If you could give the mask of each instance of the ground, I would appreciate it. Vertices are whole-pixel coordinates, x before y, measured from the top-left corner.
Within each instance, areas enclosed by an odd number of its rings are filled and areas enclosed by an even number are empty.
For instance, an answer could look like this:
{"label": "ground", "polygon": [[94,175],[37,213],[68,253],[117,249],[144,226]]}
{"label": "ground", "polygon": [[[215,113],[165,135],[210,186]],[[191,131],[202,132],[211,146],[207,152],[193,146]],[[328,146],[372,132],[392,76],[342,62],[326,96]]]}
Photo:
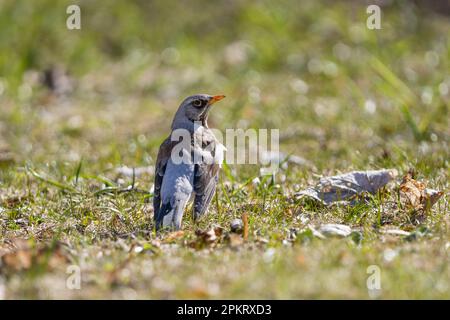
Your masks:
{"label": "ground", "polygon": [[[449,155],[450,22],[445,13],[401,1],[382,6],[382,30],[368,30],[366,6],[359,2],[269,1],[174,4],[117,1],[109,7],[81,0],[82,30],[66,30],[65,2],[0,2],[0,57],[0,298],[195,298],[381,298],[450,298]],[[303,164],[291,164],[279,170],[273,179],[260,176],[258,165],[225,165],[222,171],[218,189],[207,216],[195,225],[187,212],[181,232],[156,234],[153,229],[152,189],[154,164],[159,145],[169,133],[170,122],[181,100],[187,95],[203,92],[228,96],[211,110],[210,126],[222,130],[229,128],[280,129],[280,151],[306,159]],[[399,175],[379,193],[354,205],[325,206],[294,196],[300,190],[316,184],[320,178],[353,170],[396,169]],[[415,171],[415,179],[445,193],[437,203],[420,214],[398,203],[399,184],[409,170]],[[352,237],[319,239],[310,230],[326,223],[338,223],[350,226],[354,232]],[[236,218],[247,220],[245,235],[230,234],[230,222]],[[381,290],[370,290],[367,284],[374,270],[379,270]],[[409,236],[386,234],[388,228],[410,232]]]}

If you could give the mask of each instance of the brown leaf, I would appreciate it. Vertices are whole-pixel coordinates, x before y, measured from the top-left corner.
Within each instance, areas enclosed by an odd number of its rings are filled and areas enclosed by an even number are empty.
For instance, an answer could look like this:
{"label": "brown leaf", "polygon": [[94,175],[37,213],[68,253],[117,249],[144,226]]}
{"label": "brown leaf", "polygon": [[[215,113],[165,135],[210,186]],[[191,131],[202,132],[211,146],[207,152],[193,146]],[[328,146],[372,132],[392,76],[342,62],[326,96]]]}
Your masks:
{"label": "brown leaf", "polygon": [[223,228],[220,226],[216,226],[215,228],[214,226],[214,231],[216,236],[219,238],[222,236],[223,232]]}
{"label": "brown leaf", "polygon": [[8,253],[2,256],[2,262],[4,265],[17,271],[25,270],[30,268],[32,264],[32,259],[33,259],[32,255],[31,250],[19,250],[17,251]]}
{"label": "brown leaf", "polygon": [[222,236],[223,230],[221,227],[214,227],[207,231],[197,230],[196,233],[197,239],[190,244],[191,247],[196,248],[201,248],[205,245],[211,245],[217,242],[220,238]]}
{"label": "brown leaf", "polygon": [[410,171],[403,179],[399,189],[400,193],[400,203],[407,208],[412,209],[418,211],[422,211],[426,209],[430,209],[439,199],[444,193],[438,191],[426,188],[426,183],[414,180]]}
{"label": "brown leaf", "polygon": [[47,244],[40,244],[34,248],[27,240],[21,239],[14,239],[8,249],[2,249],[3,253],[0,258],[1,263],[8,268],[10,268],[15,271],[20,271],[29,269],[35,265],[45,265],[47,268],[52,269],[56,268],[61,265],[66,263],[70,260],[65,255],[59,244],[54,247]]}
{"label": "brown leaf", "polygon": [[169,243],[174,241],[184,236],[184,231],[180,230],[179,231],[175,231],[170,233],[163,239],[165,243]]}
{"label": "brown leaf", "polygon": [[196,234],[199,240],[203,241],[205,243],[212,243],[216,241],[217,239],[217,237],[214,229],[213,228],[207,231],[199,231],[201,230],[196,231]]}
{"label": "brown leaf", "polygon": [[412,178],[410,172],[404,177],[400,187],[400,199],[403,205],[408,207],[412,207],[414,209],[421,209],[422,199],[426,186],[424,183],[417,181]]}
{"label": "brown leaf", "polygon": [[52,269],[58,268],[57,267],[69,262],[69,260],[62,250],[58,247],[57,249],[52,252],[51,252],[49,257],[44,256],[46,255],[45,249],[41,249],[41,251],[37,258],[38,263],[47,263],[49,268]]}

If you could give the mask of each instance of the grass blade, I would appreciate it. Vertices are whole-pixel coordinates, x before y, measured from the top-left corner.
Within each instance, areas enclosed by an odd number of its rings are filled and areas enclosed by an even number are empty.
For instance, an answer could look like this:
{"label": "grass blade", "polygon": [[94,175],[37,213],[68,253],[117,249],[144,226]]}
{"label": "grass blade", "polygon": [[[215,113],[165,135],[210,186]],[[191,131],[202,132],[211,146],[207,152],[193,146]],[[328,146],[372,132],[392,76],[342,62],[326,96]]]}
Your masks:
{"label": "grass blade", "polygon": [[39,180],[63,190],[72,192],[73,193],[78,193],[80,192],[76,189],[68,185],[66,185],[55,180],[47,178],[44,177],[35,171],[31,169],[28,169],[31,174]]}

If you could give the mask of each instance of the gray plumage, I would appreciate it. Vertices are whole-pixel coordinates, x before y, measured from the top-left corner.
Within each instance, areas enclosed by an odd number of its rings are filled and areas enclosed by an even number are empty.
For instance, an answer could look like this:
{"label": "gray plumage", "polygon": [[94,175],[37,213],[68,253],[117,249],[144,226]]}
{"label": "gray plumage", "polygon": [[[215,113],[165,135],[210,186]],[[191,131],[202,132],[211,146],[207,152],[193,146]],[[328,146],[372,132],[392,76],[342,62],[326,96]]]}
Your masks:
{"label": "gray plumage", "polygon": [[[194,195],[194,205],[193,216],[195,221],[207,211],[215,191],[220,167],[222,147],[207,126],[207,119],[209,110],[212,104],[221,99],[225,96],[213,96],[201,94],[188,97],[181,104],[174,118],[172,125],[172,133],[180,129],[189,133],[190,141],[183,141],[189,145],[179,144],[181,140],[172,141],[175,135],[171,135],[161,144],[156,163],[154,195],[153,203],[156,229],[166,228],[177,229],[181,228],[183,213],[190,198]],[[184,161],[180,163],[172,156],[173,150],[177,154],[174,150],[182,152]]]}

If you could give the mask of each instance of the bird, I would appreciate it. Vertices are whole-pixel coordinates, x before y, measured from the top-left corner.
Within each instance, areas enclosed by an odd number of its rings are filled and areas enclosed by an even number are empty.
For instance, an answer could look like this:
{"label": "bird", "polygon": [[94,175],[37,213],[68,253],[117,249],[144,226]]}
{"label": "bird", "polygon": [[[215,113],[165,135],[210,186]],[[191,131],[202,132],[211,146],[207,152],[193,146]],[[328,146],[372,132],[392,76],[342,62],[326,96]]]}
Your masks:
{"label": "bird", "polygon": [[158,153],[155,168],[155,176],[153,202],[155,229],[158,231],[162,229],[180,230],[185,209],[190,200],[193,199],[193,217],[195,222],[206,213],[215,191],[225,148],[217,139],[207,124],[208,117],[211,106],[226,97],[222,95],[195,94],[184,99],[177,110],[171,125],[171,133],[161,144]]}

